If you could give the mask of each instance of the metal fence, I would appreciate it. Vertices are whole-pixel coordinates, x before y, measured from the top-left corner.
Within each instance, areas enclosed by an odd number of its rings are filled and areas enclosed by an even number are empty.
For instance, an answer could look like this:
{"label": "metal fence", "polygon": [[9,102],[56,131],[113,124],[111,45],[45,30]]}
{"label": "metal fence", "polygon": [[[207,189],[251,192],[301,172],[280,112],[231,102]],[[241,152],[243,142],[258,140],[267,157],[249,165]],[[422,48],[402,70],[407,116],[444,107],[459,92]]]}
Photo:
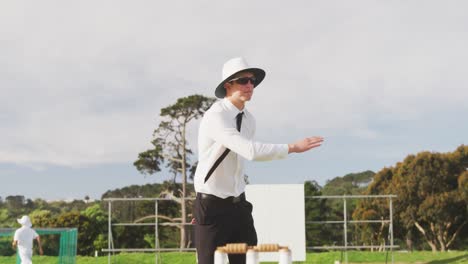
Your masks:
{"label": "metal fence", "polygon": [[[108,253],[108,263],[110,264],[112,254],[116,252],[156,252],[155,257],[155,263],[158,264],[160,261],[160,252],[169,251],[195,251],[195,248],[160,248],[159,239],[159,225],[161,225],[158,218],[158,206],[161,201],[175,201],[170,198],[105,198],[104,201],[108,203],[108,248],[101,251]],[[341,199],[343,202],[343,220],[335,221],[307,221],[305,225],[318,224],[343,224],[343,246],[316,246],[306,247],[310,250],[335,250],[339,249],[345,251],[345,263],[348,263],[348,257],[347,250],[352,249],[368,249],[373,247],[364,245],[360,246],[355,246],[349,245],[347,236],[348,230],[348,224],[371,223],[388,223],[389,227],[390,245],[385,244],[382,248],[391,250],[392,263],[394,263],[393,250],[399,247],[394,245],[393,234],[393,198],[398,197],[395,195],[344,195],[340,196],[306,196],[305,199]],[[155,241],[155,248],[115,248],[113,243],[112,230],[112,226],[154,226]],[[128,202],[150,201],[154,202],[154,222],[150,223],[112,223],[112,203],[117,201]],[[373,220],[348,220],[347,209],[347,200],[352,199],[389,199],[389,219]],[[189,200],[193,200],[196,198],[185,198],[184,201]],[[192,225],[191,223],[185,223],[186,227]]]}
{"label": "metal fence", "polygon": [[[335,221],[307,221],[305,225],[316,224],[343,224],[343,246],[315,246],[307,247],[307,249],[315,250],[328,249],[335,250],[339,249],[345,251],[345,263],[348,263],[348,258],[347,249],[367,249],[374,248],[374,246],[368,246],[364,245],[358,246],[354,246],[348,245],[348,224],[371,223],[379,223],[383,224],[388,223],[389,225],[389,245],[386,244],[382,246],[385,250],[390,249],[391,251],[391,260],[393,264],[394,262],[393,249],[400,247],[394,245],[393,232],[393,198],[398,197],[395,195],[344,195],[340,196],[336,195],[327,196],[327,195],[321,196],[306,196],[305,199],[341,199],[343,202],[343,220]],[[348,220],[347,209],[347,200],[354,199],[370,199],[388,199],[389,203],[389,214],[388,219],[372,220]]]}
{"label": "metal fence", "polygon": [[[159,243],[159,227],[160,223],[158,218],[159,212],[158,208],[159,202],[164,201],[175,201],[170,198],[105,198],[104,201],[108,203],[108,248],[101,251],[108,253],[108,263],[110,264],[111,262],[112,253],[119,252],[156,252],[155,257],[155,263],[158,264],[160,261],[160,252],[169,251],[195,251],[195,248],[160,248]],[[155,248],[115,248],[113,243],[112,228],[114,226],[154,226],[155,232]],[[154,223],[112,223],[112,203],[120,201],[127,202],[133,202],[150,201],[154,202]],[[193,200],[196,198],[183,198],[184,202],[188,200]],[[190,222],[185,224],[187,226],[193,225]]]}

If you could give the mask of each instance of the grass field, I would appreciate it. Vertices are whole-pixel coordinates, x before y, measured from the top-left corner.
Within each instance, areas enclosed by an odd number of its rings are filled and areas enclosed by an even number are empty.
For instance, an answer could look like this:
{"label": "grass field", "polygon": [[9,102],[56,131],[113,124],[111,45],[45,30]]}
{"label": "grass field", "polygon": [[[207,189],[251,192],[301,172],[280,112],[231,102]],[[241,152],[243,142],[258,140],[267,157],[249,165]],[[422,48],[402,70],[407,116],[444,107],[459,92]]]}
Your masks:
{"label": "grass field", "polygon": [[[398,252],[394,254],[395,263],[402,264],[412,263],[417,264],[453,264],[468,263],[468,251],[456,251],[440,253],[435,253],[424,251],[420,252],[404,253]],[[381,264],[386,263],[386,258],[391,263],[391,254],[372,252],[362,252],[354,251],[348,253],[348,259],[349,263],[366,263]],[[117,264],[155,264],[155,256],[151,254],[139,253],[133,254],[121,254],[112,257],[112,263]],[[314,264],[325,264],[329,263],[333,264],[335,260],[344,260],[344,256],[339,252],[328,252],[324,253],[308,253],[306,262],[294,262],[297,264],[301,263]],[[196,263],[194,253],[162,253],[159,263],[170,264],[187,264]],[[77,259],[77,264],[107,264],[108,259],[107,256],[95,257],[79,257]],[[57,258],[45,256],[34,256],[33,261],[34,264],[57,264]],[[16,259],[15,256],[7,257],[0,256],[0,264],[14,264]]]}

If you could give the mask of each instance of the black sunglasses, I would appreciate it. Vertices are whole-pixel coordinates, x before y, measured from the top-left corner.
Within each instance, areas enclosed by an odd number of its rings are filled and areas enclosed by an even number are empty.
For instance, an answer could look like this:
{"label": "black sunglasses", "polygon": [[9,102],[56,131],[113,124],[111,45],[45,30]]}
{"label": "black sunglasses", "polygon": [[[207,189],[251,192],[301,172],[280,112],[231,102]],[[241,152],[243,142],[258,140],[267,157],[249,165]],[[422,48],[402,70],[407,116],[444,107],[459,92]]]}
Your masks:
{"label": "black sunglasses", "polygon": [[251,84],[255,85],[257,80],[255,77],[242,77],[238,78],[232,79],[228,82],[236,82],[237,84],[244,85],[248,83],[250,81]]}

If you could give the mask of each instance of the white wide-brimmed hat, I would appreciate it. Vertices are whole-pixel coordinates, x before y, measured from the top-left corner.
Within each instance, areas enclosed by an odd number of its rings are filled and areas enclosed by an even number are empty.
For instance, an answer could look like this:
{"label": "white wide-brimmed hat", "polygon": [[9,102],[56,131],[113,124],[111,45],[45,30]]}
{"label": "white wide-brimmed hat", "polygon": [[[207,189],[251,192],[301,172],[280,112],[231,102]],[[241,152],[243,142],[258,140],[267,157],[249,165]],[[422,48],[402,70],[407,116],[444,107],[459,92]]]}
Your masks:
{"label": "white wide-brimmed hat", "polygon": [[32,225],[32,224],[29,217],[25,215],[20,219],[17,219],[17,222],[23,226],[31,227]]}
{"label": "white wide-brimmed hat", "polygon": [[254,87],[261,83],[265,76],[265,71],[259,68],[253,68],[249,66],[244,58],[240,57],[234,58],[229,60],[224,64],[222,72],[222,81],[217,87],[215,91],[216,97],[220,98],[224,98],[226,95],[226,91],[224,87],[224,84],[233,78],[237,73],[247,71],[245,72],[250,72],[255,75],[256,81]]}

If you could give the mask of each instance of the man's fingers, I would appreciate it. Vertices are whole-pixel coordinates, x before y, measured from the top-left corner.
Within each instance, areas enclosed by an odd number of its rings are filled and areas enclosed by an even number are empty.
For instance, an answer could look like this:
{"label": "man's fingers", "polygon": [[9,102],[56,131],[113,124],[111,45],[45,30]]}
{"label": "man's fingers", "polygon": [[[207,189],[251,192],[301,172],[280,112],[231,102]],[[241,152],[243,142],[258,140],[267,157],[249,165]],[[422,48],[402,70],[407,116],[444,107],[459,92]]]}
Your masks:
{"label": "man's fingers", "polygon": [[309,149],[310,149],[321,146],[321,143],[317,143],[309,145]]}
{"label": "man's fingers", "polygon": [[312,138],[308,138],[307,140],[309,144],[312,144],[321,143],[325,140],[321,137],[310,137]]}
{"label": "man's fingers", "polygon": [[313,142],[315,143],[311,143],[307,144],[307,148],[308,148],[311,149],[309,148],[317,147],[322,145],[322,142]]}
{"label": "man's fingers", "polygon": [[324,140],[324,138],[319,136],[313,136],[315,137],[311,137],[305,138],[293,144],[289,144],[290,150],[288,151],[294,153],[299,153],[310,150],[310,149],[321,146]]}
{"label": "man's fingers", "polygon": [[310,149],[321,146],[321,144],[322,144],[324,140],[323,137],[311,137],[307,139],[308,143],[308,149]]}

